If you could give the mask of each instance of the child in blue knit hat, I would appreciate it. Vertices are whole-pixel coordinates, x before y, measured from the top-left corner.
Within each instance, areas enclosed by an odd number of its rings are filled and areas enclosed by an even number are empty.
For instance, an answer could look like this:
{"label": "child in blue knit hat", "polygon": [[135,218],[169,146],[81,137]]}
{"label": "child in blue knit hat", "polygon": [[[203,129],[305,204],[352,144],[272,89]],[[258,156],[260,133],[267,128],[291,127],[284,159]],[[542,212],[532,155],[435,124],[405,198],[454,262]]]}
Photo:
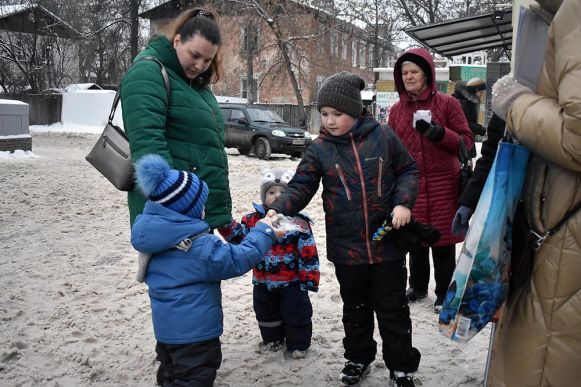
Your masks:
{"label": "child in blue knit hat", "polygon": [[[278,351],[286,340],[286,350],[292,358],[304,358],[310,345],[312,336],[312,306],[307,291],[317,292],[320,278],[318,254],[309,219],[302,213],[291,219],[285,219],[288,231],[276,241],[266,253],[263,260],[253,269],[253,305],[263,341],[260,345],[272,351]],[[234,221],[227,227],[218,230],[226,240],[233,243],[239,243],[265,217],[267,207],[286,190],[287,184],[294,174],[294,170],[278,168],[263,168],[260,191],[262,204],[253,204],[255,211],[244,216],[240,223]]]}
{"label": "child in blue knit hat", "polygon": [[208,194],[208,186],[194,174],[171,169],[166,161],[159,155],[146,155],[136,163],[136,178],[138,186],[148,199],[142,214],[137,217],[132,227],[131,242],[136,250],[152,255],[144,275],[151,303],[154,334],[157,341],[156,348],[157,358],[161,363],[157,376],[159,385],[182,385],[211,386],[221,363],[221,346],[219,338],[223,331],[223,317],[221,303],[220,280],[242,275],[260,262],[275,240],[275,231],[270,220],[260,220],[239,245],[224,244],[219,237],[210,233],[210,227],[204,220],[204,207]]}

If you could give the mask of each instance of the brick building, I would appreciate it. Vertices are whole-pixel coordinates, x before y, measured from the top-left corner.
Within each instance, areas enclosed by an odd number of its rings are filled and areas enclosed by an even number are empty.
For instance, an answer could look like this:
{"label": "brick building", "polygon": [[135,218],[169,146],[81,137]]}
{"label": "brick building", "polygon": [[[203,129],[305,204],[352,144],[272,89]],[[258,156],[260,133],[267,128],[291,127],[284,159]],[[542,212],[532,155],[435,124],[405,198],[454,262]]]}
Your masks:
{"label": "brick building", "polygon": [[[297,103],[295,91],[288,73],[280,43],[285,45],[289,61],[304,103],[308,104],[316,101],[318,89],[325,77],[339,71],[347,71],[359,73],[369,85],[375,83],[373,67],[382,67],[393,58],[391,43],[381,38],[376,46],[371,41],[374,34],[334,16],[332,1],[322,0],[319,7],[305,6],[291,0],[280,0],[264,1],[262,10],[266,13],[276,15],[275,9],[281,10],[275,20],[261,17],[252,5],[243,6],[239,2],[219,1],[183,1],[173,0],[144,12],[140,16],[150,20],[150,35],[164,29],[181,10],[191,7],[211,9],[217,13],[223,41],[221,49],[223,60],[224,77],[212,88],[216,95],[248,98],[248,86],[249,72],[253,74],[256,92],[255,101],[261,103]],[[277,32],[282,39],[276,38]],[[382,60],[376,61],[375,56]]]}

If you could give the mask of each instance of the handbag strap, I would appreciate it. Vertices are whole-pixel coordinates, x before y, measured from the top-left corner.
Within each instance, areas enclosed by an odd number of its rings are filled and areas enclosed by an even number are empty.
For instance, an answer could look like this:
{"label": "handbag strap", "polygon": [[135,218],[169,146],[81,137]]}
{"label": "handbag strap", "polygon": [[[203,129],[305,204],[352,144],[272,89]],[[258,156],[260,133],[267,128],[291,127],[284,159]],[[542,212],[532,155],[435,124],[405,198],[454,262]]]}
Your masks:
{"label": "handbag strap", "polygon": [[541,235],[536,232],[531,228],[530,233],[537,239],[533,243],[535,251],[539,249],[542,243],[550,236],[558,232],[562,225],[573,215],[581,208],[581,202],[578,202],[573,208],[568,211],[560,221],[558,221],[556,225],[552,227],[545,233]]}
{"label": "handbag strap", "polygon": [[[169,107],[169,103],[171,88],[168,74],[164,66],[159,59],[153,56],[144,56],[135,62],[134,64],[144,60],[154,61],[160,66],[161,72],[165,86],[167,96],[166,113]],[[119,101],[120,100],[121,84],[120,84],[115,96],[114,99],[108,120],[108,123],[111,124]]]}
{"label": "handbag strap", "polygon": [[468,168],[472,169],[472,160],[469,155],[465,145],[463,136],[460,136],[459,140],[460,146],[459,153],[458,157],[461,165],[461,169]]}
{"label": "handbag strap", "polygon": [[468,158],[468,153],[465,145],[463,136],[460,136],[459,139],[460,146],[459,149],[459,159],[461,163],[465,163],[469,157]]}

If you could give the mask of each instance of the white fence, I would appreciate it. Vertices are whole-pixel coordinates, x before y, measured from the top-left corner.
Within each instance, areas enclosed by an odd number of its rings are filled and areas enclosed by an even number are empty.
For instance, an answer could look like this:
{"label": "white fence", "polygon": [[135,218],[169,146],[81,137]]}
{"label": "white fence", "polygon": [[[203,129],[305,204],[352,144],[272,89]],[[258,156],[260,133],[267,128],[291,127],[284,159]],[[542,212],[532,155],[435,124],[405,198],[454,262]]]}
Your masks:
{"label": "white fence", "polygon": [[[77,124],[91,126],[103,126],[106,124],[115,95],[115,91],[109,90],[82,90],[63,94],[62,102],[61,121],[64,124]],[[121,104],[119,102],[113,122],[123,128],[122,120]]]}

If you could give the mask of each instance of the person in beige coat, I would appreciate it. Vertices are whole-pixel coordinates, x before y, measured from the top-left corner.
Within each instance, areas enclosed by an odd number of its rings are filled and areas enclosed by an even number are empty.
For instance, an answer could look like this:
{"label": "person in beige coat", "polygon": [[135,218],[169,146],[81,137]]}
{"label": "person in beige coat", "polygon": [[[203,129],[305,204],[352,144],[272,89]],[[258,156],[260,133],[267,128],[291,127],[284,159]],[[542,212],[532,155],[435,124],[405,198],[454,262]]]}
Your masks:
{"label": "person in beige coat", "polygon": [[549,18],[554,13],[549,32],[543,65],[535,93],[511,79],[500,80],[493,93],[493,109],[498,116],[506,115],[507,131],[532,152],[522,196],[525,214],[531,228],[541,236],[562,220],[567,219],[556,233],[547,237],[533,256],[531,281],[517,292],[501,316],[493,345],[487,385],[493,387],[562,386],[581,386],[581,209],[566,217],[581,200],[581,0],[536,0],[543,7],[540,13]]}

